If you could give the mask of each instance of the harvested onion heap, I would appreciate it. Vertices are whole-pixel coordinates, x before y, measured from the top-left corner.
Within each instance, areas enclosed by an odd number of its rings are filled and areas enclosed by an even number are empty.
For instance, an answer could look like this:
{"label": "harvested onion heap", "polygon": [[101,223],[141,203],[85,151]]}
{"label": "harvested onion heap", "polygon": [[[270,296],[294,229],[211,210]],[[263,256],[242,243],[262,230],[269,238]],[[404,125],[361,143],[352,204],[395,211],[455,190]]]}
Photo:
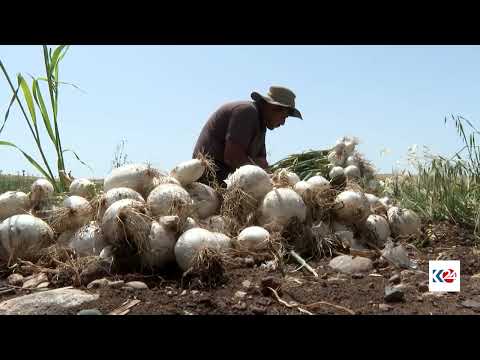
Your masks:
{"label": "harvested onion heap", "polygon": [[[0,263],[12,261],[34,259],[39,250],[54,243],[70,248],[79,256],[98,256],[113,263],[134,264],[147,271],[160,271],[173,264],[185,272],[197,267],[201,261],[208,261],[225,252],[227,256],[235,251],[266,253],[284,232],[292,236],[300,235],[289,230],[293,223],[302,228],[301,237],[312,238],[318,253],[332,257],[332,247],[340,245],[359,250],[372,246],[383,248],[393,237],[397,239],[419,235],[421,221],[413,211],[395,206],[389,198],[381,197],[369,187],[374,177],[374,168],[354,149],[358,143],[357,138],[345,137],[338,141],[332,150],[303,154],[307,157],[301,165],[292,157],[278,163],[272,175],[256,165],[244,165],[228,176],[225,190],[199,183],[213,170],[213,164],[204,158],[194,159],[180,163],[168,173],[144,164],[131,164],[115,169],[105,178],[103,191],[96,195],[93,182],[86,179],[75,179],[70,185],[68,196],[57,207],[52,206],[53,186],[44,179],[37,180],[33,185],[30,193],[8,192],[0,195]],[[340,191],[335,179],[355,180]],[[49,216],[43,219],[34,216],[38,210],[49,210]],[[289,246],[297,246],[297,239],[287,239]]]}

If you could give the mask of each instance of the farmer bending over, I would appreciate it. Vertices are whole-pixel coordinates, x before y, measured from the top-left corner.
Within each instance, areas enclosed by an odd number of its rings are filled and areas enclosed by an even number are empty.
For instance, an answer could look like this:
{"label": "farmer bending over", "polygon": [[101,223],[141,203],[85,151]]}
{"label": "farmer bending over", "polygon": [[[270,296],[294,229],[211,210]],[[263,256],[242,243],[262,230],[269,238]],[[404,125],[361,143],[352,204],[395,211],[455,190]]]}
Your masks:
{"label": "farmer bending over", "polygon": [[[242,165],[251,164],[257,165],[265,169],[269,167],[266,158],[265,136],[267,128],[272,130],[285,124],[286,117],[291,116],[303,119],[300,113],[295,107],[295,94],[286,87],[272,86],[265,97],[257,92],[252,92],[251,97],[254,101],[241,101],[231,102],[223,105],[211,115],[202,130],[195,146],[193,154],[194,159],[201,153],[208,156],[214,160],[216,167],[216,179],[220,185],[225,186],[224,181],[228,175],[233,172]],[[214,180],[203,176],[199,181],[208,184]]]}

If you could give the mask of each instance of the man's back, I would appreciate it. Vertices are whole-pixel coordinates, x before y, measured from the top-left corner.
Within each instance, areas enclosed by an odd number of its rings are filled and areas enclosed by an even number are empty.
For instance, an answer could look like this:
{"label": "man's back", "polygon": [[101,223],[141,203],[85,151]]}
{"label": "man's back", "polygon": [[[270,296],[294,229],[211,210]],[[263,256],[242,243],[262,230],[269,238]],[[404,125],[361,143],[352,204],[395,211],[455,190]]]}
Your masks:
{"label": "man's back", "polygon": [[247,154],[253,158],[265,152],[265,135],[266,129],[261,121],[258,106],[255,102],[249,101],[238,101],[225,104],[212,114],[203,128],[198,139],[194,149],[193,156],[195,157],[200,153],[208,155],[214,159],[217,165],[223,173],[227,173],[233,171],[224,161],[225,144],[227,140],[232,141],[244,147]]}

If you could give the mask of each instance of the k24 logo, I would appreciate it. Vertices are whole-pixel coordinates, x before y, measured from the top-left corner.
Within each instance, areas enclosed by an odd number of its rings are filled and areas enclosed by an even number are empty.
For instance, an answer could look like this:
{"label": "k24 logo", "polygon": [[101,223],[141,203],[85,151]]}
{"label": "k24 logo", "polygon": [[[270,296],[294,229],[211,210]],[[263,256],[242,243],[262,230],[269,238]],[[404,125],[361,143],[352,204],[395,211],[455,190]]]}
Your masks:
{"label": "k24 logo", "polygon": [[434,283],[453,283],[457,278],[457,272],[452,269],[445,270],[441,269],[437,270],[433,270],[432,273],[432,279]]}

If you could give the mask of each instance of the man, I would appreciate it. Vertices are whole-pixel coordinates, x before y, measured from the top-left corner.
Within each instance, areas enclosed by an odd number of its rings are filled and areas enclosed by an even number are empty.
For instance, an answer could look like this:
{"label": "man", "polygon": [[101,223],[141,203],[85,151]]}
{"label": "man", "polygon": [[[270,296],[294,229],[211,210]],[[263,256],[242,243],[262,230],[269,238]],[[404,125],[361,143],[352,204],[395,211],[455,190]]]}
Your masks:
{"label": "man", "polygon": [[[254,101],[238,101],[225,104],[212,114],[204,126],[196,143],[193,154],[194,159],[200,153],[207,155],[213,159],[217,168],[216,173],[216,179],[222,186],[227,176],[241,166],[248,164],[255,164],[265,169],[269,167],[266,157],[265,139],[266,129],[272,130],[284,125],[286,118],[291,116],[303,119],[300,113],[295,107],[295,94],[288,88],[273,85],[265,97],[257,92],[252,92],[251,97]],[[203,177],[200,181],[204,183],[211,183],[214,179]]]}

